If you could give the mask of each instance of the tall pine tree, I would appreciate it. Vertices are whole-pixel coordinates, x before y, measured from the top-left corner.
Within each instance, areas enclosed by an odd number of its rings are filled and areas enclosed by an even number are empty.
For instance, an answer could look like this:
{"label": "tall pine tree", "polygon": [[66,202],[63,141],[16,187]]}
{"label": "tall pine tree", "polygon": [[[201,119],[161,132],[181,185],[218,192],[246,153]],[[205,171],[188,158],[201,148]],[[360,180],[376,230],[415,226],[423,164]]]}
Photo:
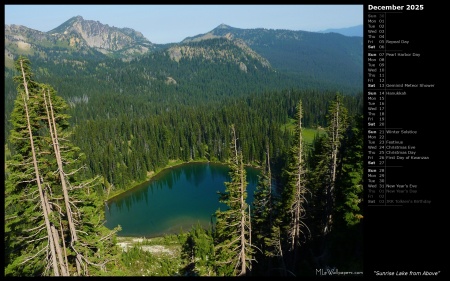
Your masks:
{"label": "tall pine tree", "polygon": [[255,258],[258,262],[258,268],[264,271],[268,269],[268,265],[265,261],[265,257],[274,252],[274,249],[267,244],[266,238],[271,237],[272,228],[274,224],[273,219],[274,206],[272,190],[272,175],[270,165],[270,158],[268,141],[266,141],[267,145],[266,150],[266,160],[263,165],[262,169],[256,189],[254,193],[254,199],[252,203],[252,226],[253,244],[260,250],[255,252]]}
{"label": "tall pine tree", "polygon": [[15,147],[16,154],[6,163],[5,218],[6,268],[5,275],[22,276],[51,275],[55,276],[82,275],[95,275],[105,273],[108,269],[107,264],[116,259],[118,253],[114,241],[116,229],[112,231],[103,226],[103,202],[100,196],[90,189],[99,189],[99,178],[80,180],[78,171],[83,168],[80,164],[83,154],[69,142],[68,117],[64,112],[68,106],[49,85],[39,84],[33,79],[29,60],[21,57],[16,61],[16,69],[21,74],[16,77],[18,95],[11,118],[13,129],[10,136],[10,141]]}
{"label": "tall pine tree", "polygon": [[340,176],[338,180],[338,184],[341,188],[337,192],[336,197],[336,203],[338,211],[348,226],[357,225],[363,217],[362,207],[363,201],[363,138],[362,115],[358,115],[351,119],[352,123],[348,128],[343,142],[342,161],[342,167],[340,170]]}
{"label": "tall pine tree", "polygon": [[246,172],[244,166],[242,152],[239,148],[237,142],[237,138],[234,125],[231,125],[231,145],[232,157],[229,165],[231,169],[230,173],[231,181],[225,183],[226,187],[225,192],[220,194],[220,201],[228,206],[228,209],[223,211],[220,210],[216,211],[215,242],[215,246],[216,266],[218,275],[233,276],[239,276],[246,275],[251,268],[251,264],[253,253],[253,249],[251,243],[251,229],[250,208],[246,202],[247,190]]}
{"label": "tall pine tree", "polygon": [[347,132],[348,122],[348,114],[343,102],[343,98],[338,92],[328,108],[326,134],[318,137],[314,140],[314,149],[313,156],[311,160],[311,170],[308,177],[310,186],[314,194],[311,211],[311,219],[313,227],[314,240],[316,241],[313,252],[315,252],[313,259],[316,267],[330,266],[331,254],[331,234],[336,222],[335,217],[338,213],[337,194],[342,194],[342,186],[338,185],[339,177],[341,177],[343,140]]}
{"label": "tall pine tree", "polygon": [[39,136],[41,128],[38,114],[40,101],[36,93],[39,89],[39,84],[32,80],[31,68],[27,59],[19,58],[15,65],[20,75],[16,77],[18,94],[11,117],[11,122],[14,128],[10,135],[10,141],[17,151],[6,164],[5,195],[5,256],[6,262],[5,275],[18,276],[31,276],[45,274],[50,270],[53,276],[68,275],[67,266],[61,258],[61,249],[59,233],[56,229],[59,219],[59,214],[53,211],[48,198],[48,187],[43,180],[42,172],[39,168],[38,163],[42,166],[46,164],[44,157],[48,152],[43,144],[43,139]]}
{"label": "tall pine tree", "polygon": [[309,233],[309,229],[305,223],[306,213],[306,207],[307,201],[306,197],[309,192],[306,186],[306,157],[305,146],[302,134],[302,124],[303,112],[302,103],[300,100],[296,107],[296,123],[293,141],[290,151],[288,166],[285,171],[287,178],[287,182],[282,193],[282,215],[284,218],[283,230],[286,237],[287,246],[288,250],[291,254],[291,260],[292,268],[296,267],[299,249],[302,238],[308,237]]}
{"label": "tall pine tree", "polygon": [[340,164],[340,149],[348,124],[348,114],[343,102],[343,97],[338,93],[335,97],[334,101],[330,105],[327,117],[328,125],[326,130],[327,136],[326,149],[328,157],[327,159],[328,167],[328,174],[325,192],[325,204],[324,221],[323,234],[326,235],[331,231],[333,223],[333,215],[335,211],[335,207],[336,193],[335,189],[336,185],[336,179],[338,172],[338,167]]}

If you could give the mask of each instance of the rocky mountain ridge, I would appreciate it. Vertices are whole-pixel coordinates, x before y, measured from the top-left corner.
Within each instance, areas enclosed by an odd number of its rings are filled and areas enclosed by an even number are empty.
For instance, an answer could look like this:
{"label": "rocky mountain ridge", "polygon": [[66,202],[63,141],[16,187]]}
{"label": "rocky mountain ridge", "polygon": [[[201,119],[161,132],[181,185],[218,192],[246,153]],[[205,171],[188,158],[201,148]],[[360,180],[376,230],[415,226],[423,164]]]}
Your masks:
{"label": "rocky mountain ridge", "polygon": [[302,87],[335,87],[357,91],[362,88],[363,68],[362,58],[363,50],[362,37],[348,37],[335,33],[326,34],[302,31],[282,30],[260,28],[256,29],[241,29],[222,24],[209,32],[189,37],[178,43],[164,44],[154,44],[137,31],[130,28],[119,28],[77,16],[71,18],[49,32],[42,32],[22,26],[16,25],[5,26],[5,72],[12,76],[14,60],[20,55],[27,56],[36,66],[36,74],[57,79],[62,75],[76,79],[83,77],[98,77],[99,81],[113,77],[127,77],[127,81],[142,76],[142,80],[137,80],[136,85],[151,78],[151,85],[159,81],[165,84],[182,86],[177,82],[184,81],[185,85],[193,81],[235,81],[234,75],[246,75],[245,81],[258,84],[271,80],[286,85],[293,83]]}
{"label": "rocky mountain ridge", "polygon": [[147,53],[155,48],[154,44],[145,38],[141,33],[130,28],[123,28],[111,27],[94,20],[85,20],[80,16],[76,16],[65,22],[56,28],[46,32],[42,32],[18,25],[5,25],[5,53],[8,58],[12,58],[14,54],[20,54],[27,55],[38,54],[46,48],[55,49],[54,52],[80,52],[86,54],[91,54],[94,52],[98,52],[110,57],[118,57],[124,60],[128,60]]}

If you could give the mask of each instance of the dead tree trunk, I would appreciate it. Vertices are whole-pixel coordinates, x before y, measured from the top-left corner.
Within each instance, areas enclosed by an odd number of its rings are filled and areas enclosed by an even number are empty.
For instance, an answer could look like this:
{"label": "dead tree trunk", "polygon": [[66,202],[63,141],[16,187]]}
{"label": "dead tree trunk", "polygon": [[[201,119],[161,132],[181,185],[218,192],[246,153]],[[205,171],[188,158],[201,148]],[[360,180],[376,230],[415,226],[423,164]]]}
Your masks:
{"label": "dead tree trunk", "polygon": [[242,163],[242,159],[240,159],[240,192],[240,196],[241,218],[241,271],[240,275],[246,275],[246,240],[245,236],[246,216],[245,211],[246,211],[244,195],[246,186],[245,187],[245,182],[243,170],[244,168]]}
{"label": "dead tree trunk", "polygon": [[[78,240],[78,239],[71,209],[67,186],[60,152],[57,131],[53,108],[51,100],[50,91],[48,91],[48,97],[49,103],[47,103],[47,97],[44,89],[43,93],[46,110],[47,114],[49,129],[51,136],[53,146],[55,155],[57,162],[58,168],[64,199],[66,210],[66,214],[68,222],[71,235],[71,240],[70,244],[72,248],[74,245]],[[77,254],[76,262],[77,274],[81,276],[81,259],[80,254]]]}
{"label": "dead tree trunk", "polygon": [[26,113],[27,125],[29,136],[32,154],[33,163],[34,167],[36,181],[38,186],[40,200],[45,222],[47,231],[49,245],[50,247],[53,273],[56,277],[60,275],[56,255],[56,251],[55,247],[53,234],[50,221],[47,207],[48,203],[46,201],[44,197],[44,192],[41,183],[39,171],[37,163],[36,152],[34,147],[34,143],[33,134],[31,128],[28,107],[27,102],[29,98],[28,88],[25,77],[25,70],[24,72],[22,61],[20,61],[23,77],[26,96],[23,96],[25,112]]}
{"label": "dead tree trunk", "polygon": [[332,121],[331,128],[332,132],[331,137],[331,157],[330,178],[330,182],[327,188],[326,199],[326,217],[324,231],[323,230],[324,235],[328,234],[331,230],[333,222],[333,214],[335,191],[335,187],[337,166],[338,154],[340,138],[341,138],[340,127],[341,126],[339,113],[340,109],[340,104],[338,100],[336,103],[336,109],[332,116]]}

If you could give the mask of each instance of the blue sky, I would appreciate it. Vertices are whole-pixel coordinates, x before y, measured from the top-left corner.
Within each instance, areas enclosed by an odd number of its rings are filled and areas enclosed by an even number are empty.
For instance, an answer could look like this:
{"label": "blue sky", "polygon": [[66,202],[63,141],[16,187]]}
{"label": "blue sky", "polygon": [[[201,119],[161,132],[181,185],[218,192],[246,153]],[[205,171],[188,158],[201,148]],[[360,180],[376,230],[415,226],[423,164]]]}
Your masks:
{"label": "blue sky", "polygon": [[249,29],[254,28],[281,29],[311,31],[320,31],[331,28],[344,28],[363,24],[363,5],[5,5],[5,25],[13,24],[22,25],[39,31],[46,32],[57,27],[72,17],[80,15],[86,20],[94,20],[107,25],[121,28],[128,27],[140,32],[151,42],[158,44],[179,42],[188,37],[208,32],[223,23],[233,27]]}

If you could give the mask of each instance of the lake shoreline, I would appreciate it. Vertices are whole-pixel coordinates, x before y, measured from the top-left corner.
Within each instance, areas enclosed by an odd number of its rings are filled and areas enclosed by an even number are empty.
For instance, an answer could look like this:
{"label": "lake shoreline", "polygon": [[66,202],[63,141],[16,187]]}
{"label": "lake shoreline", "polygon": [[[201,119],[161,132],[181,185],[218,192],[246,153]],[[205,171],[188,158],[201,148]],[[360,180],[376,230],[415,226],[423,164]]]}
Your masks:
{"label": "lake shoreline", "polygon": [[[115,198],[125,193],[150,182],[155,176],[164,171],[171,168],[193,163],[209,163],[225,165],[229,164],[225,162],[224,162],[205,160],[207,159],[203,160],[194,160],[186,162],[176,160],[171,163],[170,163],[163,168],[162,168],[156,172],[152,171],[149,172],[149,174],[145,180],[141,182],[137,183],[132,183],[129,188],[122,189],[111,195],[109,195],[105,201],[106,203]],[[258,165],[252,165],[248,164],[244,166],[256,168],[257,169],[262,168]]]}
{"label": "lake shoreline", "polygon": [[148,175],[144,181],[136,183],[131,183],[129,188],[122,189],[118,191],[118,192],[111,195],[105,200],[106,202],[124,193],[149,182],[157,175],[163,171],[173,167],[175,167],[186,164],[195,163],[212,163],[223,164],[219,162],[214,162],[206,160],[193,160],[187,162],[173,161],[171,164],[169,160],[169,164],[157,171],[152,171],[148,172]]}
{"label": "lake shoreline", "polygon": [[[206,229],[211,227],[214,223],[211,215],[218,209],[217,196],[218,190],[223,191],[225,182],[229,181],[230,166],[221,162],[201,161],[192,161],[185,163],[173,163],[170,167],[153,174],[151,180],[138,185],[134,185],[125,191],[110,198],[105,207],[105,216],[106,222],[105,226],[111,229],[119,224],[125,229],[116,235],[124,239],[143,238],[152,239],[169,235],[177,235],[191,231],[192,226],[199,223]],[[247,199],[251,202],[258,180],[258,176],[261,172],[257,165],[246,165],[248,180],[249,195]],[[162,210],[169,205],[175,201],[175,205],[166,212]],[[165,215],[151,216],[148,214],[157,214],[162,211]],[[155,202],[153,198],[159,198]],[[193,189],[188,191],[188,187]]]}

